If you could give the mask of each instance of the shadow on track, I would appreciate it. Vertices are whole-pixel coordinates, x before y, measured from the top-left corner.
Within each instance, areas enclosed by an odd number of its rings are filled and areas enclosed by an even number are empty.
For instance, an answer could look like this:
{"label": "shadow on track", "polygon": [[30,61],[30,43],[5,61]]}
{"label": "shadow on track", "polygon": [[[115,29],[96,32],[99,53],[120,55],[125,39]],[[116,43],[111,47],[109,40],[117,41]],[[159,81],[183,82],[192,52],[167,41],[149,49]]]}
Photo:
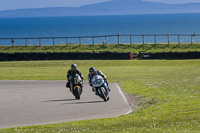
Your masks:
{"label": "shadow on track", "polygon": [[90,101],[88,102],[81,102],[69,103],[64,103],[67,104],[88,104],[97,103],[101,103],[105,101]]}
{"label": "shadow on track", "polygon": [[69,101],[75,101],[77,99],[62,99],[58,100],[54,100],[42,101],[43,102],[56,102]]}

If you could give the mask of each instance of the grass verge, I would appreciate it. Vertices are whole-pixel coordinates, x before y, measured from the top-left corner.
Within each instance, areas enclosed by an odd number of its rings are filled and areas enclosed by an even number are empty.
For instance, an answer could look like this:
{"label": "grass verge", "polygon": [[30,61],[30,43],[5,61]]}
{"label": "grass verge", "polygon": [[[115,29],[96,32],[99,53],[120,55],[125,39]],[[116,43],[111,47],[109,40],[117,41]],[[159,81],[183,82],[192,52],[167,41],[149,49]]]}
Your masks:
{"label": "grass verge", "polygon": [[76,44],[70,44],[68,47],[64,45],[60,45],[50,46],[13,46],[15,47],[9,46],[0,46],[0,52],[5,53],[24,52],[94,52],[92,51],[97,52],[103,51],[102,52],[108,51],[113,52],[129,52],[138,53],[140,52],[145,53],[152,52],[150,53],[163,52],[181,52],[196,51],[200,51],[200,44],[179,44],[181,45],[175,44],[156,44],[158,45],[150,44],[143,44],[145,45],[139,44],[131,44],[133,45],[127,44],[119,44],[121,45],[113,44],[109,44],[105,45],[99,44],[92,45],[86,44],[82,44],[81,46]]}
{"label": "grass verge", "polygon": [[177,132],[181,133],[186,132],[199,132],[200,128],[200,108],[199,104],[200,98],[200,60],[158,60],[148,61],[135,60],[131,61],[39,61],[31,62],[33,61],[23,62],[0,62],[0,79],[3,80],[65,80],[65,73],[67,70],[66,66],[70,66],[71,63],[76,63],[87,79],[88,69],[91,65],[103,71],[107,75],[109,80],[113,82],[119,82],[120,86],[129,94],[137,95],[139,99],[143,101],[141,104],[136,107],[136,112],[128,115],[112,118],[103,119],[61,123],[57,124],[24,127],[5,129],[0,129],[0,132],[6,133],[9,132],[16,132],[20,133],[24,132],[33,133],[37,132],[39,133],[62,132],[142,132],[140,133],[147,132]]}

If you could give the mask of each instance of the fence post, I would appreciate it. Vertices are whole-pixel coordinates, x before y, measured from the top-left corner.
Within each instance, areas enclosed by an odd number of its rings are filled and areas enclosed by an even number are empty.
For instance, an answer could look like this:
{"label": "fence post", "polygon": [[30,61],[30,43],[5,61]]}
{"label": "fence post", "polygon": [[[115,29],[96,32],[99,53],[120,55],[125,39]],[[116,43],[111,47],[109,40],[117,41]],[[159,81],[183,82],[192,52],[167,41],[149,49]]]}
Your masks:
{"label": "fence post", "polygon": [[79,45],[81,45],[81,37],[79,37]]}
{"label": "fence post", "polygon": [[180,35],[178,33],[178,45],[180,45]]}
{"label": "fence post", "polygon": [[105,44],[107,44],[107,36],[105,34]]}
{"label": "fence post", "polygon": [[157,44],[156,35],[154,35],[155,45]]}
{"label": "fence post", "polygon": [[53,36],[53,47],[55,44],[55,38]]}
{"label": "fence post", "polygon": [[193,43],[193,35],[191,35],[191,46]]}
{"label": "fence post", "polygon": [[27,37],[26,39],[26,48],[27,46]]}
{"label": "fence post", "polygon": [[95,40],[93,35],[92,40],[93,42],[92,43],[94,47],[94,40]]}
{"label": "fence post", "polygon": [[168,46],[170,42],[169,34],[168,37]]}
{"label": "fence post", "polygon": [[39,46],[41,46],[41,38],[39,38]]}
{"label": "fence post", "polygon": [[132,35],[130,35],[130,45],[132,45]]}
{"label": "fence post", "polygon": [[14,45],[14,39],[13,37],[11,43],[12,41],[12,48]]}
{"label": "fence post", "polygon": [[120,35],[118,35],[118,46],[120,43]]}
{"label": "fence post", "polygon": [[143,42],[143,46],[145,42],[144,39],[144,35],[142,35]]}
{"label": "fence post", "polygon": [[68,37],[66,37],[66,46],[68,46]]}

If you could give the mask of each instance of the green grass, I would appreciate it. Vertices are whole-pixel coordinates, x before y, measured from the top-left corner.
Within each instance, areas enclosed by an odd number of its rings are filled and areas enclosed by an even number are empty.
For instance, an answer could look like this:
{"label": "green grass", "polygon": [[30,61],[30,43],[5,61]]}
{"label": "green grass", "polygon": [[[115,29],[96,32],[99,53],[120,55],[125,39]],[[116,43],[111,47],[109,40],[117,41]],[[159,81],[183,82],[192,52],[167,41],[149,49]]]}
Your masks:
{"label": "green grass", "polygon": [[64,132],[137,132],[141,133],[148,132],[152,133],[169,132],[179,132],[177,133],[192,132],[196,133],[200,131],[200,103],[199,105],[200,97],[200,60],[151,60],[147,61],[139,60],[135,60],[131,61],[57,61],[13,62],[0,62],[0,80],[65,80],[66,72],[71,63],[76,63],[81,71],[83,72],[85,79],[87,79],[88,69],[91,65],[103,71],[108,77],[109,81],[115,82],[119,82],[120,86],[129,94],[137,95],[142,102],[141,104],[135,107],[136,111],[133,113],[128,115],[112,118],[63,123],[57,124],[24,127],[5,129],[0,129],[0,132],[6,133],[15,132],[22,133],[26,132],[31,133],[39,132],[37,133]]}
{"label": "green grass", "polygon": [[28,47],[22,46],[13,46],[15,47],[9,46],[0,46],[0,52],[6,53],[23,52],[94,52],[106,51],[115,52],[130,52],[137,53],[141,52],[145,53],[150,52],[154,53],[159,52],[181,52],[196,51],[200,51],[200,44],[192,44],[194,45],[188,44],[179,44],[181,45],[175,44],[169,44],[171,45],[165,44],[156,44],[158,45],[150,44],[144,44],[146,45],[138,44],[131,44],[133,45],[127,44],[119,44],[121,45],[113,44],[109,44],[105,45],[99,44],[92,45],[86,44],[82,44],[81,46],[76,44],[70,44],[68,47],[64,45],[55,45],[54,47],[52,46],[26,46]]}

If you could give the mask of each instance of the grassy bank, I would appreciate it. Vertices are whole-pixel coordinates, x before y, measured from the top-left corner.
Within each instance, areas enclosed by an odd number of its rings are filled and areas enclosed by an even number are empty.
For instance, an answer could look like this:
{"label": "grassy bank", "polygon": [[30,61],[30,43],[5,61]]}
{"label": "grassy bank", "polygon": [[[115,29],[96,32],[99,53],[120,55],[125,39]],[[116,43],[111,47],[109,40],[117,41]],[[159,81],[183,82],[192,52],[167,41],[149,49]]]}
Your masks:
{"label": "grassy bank", "polygon": [[121,45],[113,44],[106,44],[108,45],[97,44],[93,46],[94,45],[82,44],[81,46],[76,44],[70,44],[68,47],[64,45],[55,45],[54,47],[52,46],[26,46],[28,47],[22,46],[13,46],[15,47],[9,46],[0,46],[0,52],[6,53],[23,52],[93,52],[91,51],[98,52],[102,51],[119,52],[130,52],[137,53],[141,52],[145,53],[152,52],[150,53],[163,52],[181,52],[196,51],[200,51],[200,44],[192,44],[194,45],[188,44],[179,44],[181,45],[175,44],[169,44],[171,45],[165,44],[156,44],[158,45],[150,44],[143,44],[145,45],[139,44],[131,44],[133,45],[127,44],[119,44]]}
{"label": "grassy bank", "polygon": [[115,82],[119,82],[120,86],[129,94],[137,95],[142,102],[141,104],[136,107],[136,111],[133,113],[128,115],[112,118],[104,119],[62,123],[58,124],[24,127],[20,128],[0,129],[0,132],[27,132],[31,133],[40,132],[44,133],[49,132],[142,132],[140,133],[147,132],[177,132],[181,133],[186,132],[199,132],[200,126],[200,108],[199,104],[200,98],[200,60],[160,60],[147,61],[136,60],[132,61],[47,61],[25,62],[0,62],[0,79],[3,80],[65,80],[67,65],[69,67],[71,63],[76,63],[87,80],[88,69],[90,66],[94,66],[98,69],[102,70],[108,77],[109,81]]}

